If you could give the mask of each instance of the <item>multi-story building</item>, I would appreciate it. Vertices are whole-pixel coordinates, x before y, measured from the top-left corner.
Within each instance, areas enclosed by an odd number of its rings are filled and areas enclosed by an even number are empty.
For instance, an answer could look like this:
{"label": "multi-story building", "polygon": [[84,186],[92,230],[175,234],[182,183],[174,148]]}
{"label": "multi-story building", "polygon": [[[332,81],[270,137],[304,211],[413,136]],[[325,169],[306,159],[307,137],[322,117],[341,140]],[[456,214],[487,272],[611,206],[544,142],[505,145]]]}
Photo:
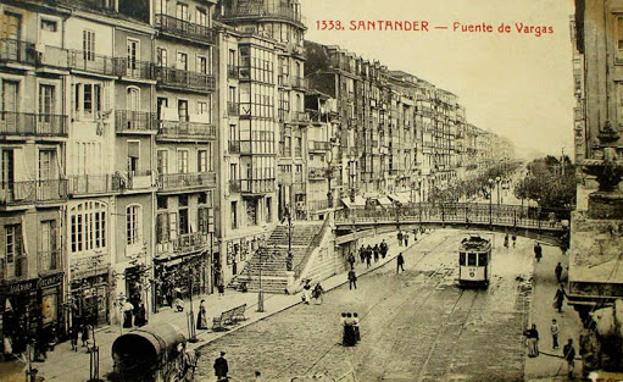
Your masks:
{"label": "multi-story building", "polygon": [[586,139],[586,129],[584,104],[585,100],[584,83],[584,56],[581,52],[582,47],[578,44],[576,22],[575,18],[572,14],[570,22],[570,32],[572,43],[572,61],[574,85],[574,94],[576,101],[576,105],[573,110],[574,114],[574,121],[575,163],[581,163],[586,157],[587,148]]}

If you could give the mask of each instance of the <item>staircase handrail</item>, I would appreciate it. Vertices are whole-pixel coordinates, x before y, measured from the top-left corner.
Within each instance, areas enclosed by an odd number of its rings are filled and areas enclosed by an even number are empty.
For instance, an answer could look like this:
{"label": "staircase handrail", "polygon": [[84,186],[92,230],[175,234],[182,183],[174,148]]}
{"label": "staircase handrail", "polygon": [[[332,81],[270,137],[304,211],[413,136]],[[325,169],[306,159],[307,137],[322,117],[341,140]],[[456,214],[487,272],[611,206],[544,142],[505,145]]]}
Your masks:
{"label": "staircase handrail", "polygon": [[301,260],[293,269],[296,278],[298,278],[307,262],[311,256],[315,248],[320,245],[321,241],[324,236],[329,225],[330,220],[328,216],[324,220],[323,224],[319,232],[315,234],[310,243],[306,248],[304,256]]}

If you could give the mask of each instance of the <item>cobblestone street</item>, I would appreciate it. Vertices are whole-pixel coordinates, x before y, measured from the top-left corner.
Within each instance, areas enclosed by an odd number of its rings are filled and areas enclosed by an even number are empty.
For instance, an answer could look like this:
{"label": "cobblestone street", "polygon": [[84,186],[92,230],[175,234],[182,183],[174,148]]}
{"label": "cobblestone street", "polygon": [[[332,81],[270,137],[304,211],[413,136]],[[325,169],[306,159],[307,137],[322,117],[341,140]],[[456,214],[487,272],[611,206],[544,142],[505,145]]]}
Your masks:
{"label": "cobblestone street", "polygon": [[[324,373],[336,379],[353,369],[360,381],[391,380],[395,381],[484,380],[522,380],[524,348],[521,331],[526,324],[530,288],[528,284],[532,267],[532,240],[518,239],[517,248],[503,249],[501,236],[496,236],[492,267],[493,277],[489,290],[460,290],[454,286],[456,274],[456,250],[465,232],[444,229],[427,236],[406,253],[406,272],[397,276],[394,262],[375,272],[360,278],[357,290],[350,291],[345,285],[327,294],[323,305],[299,305],[202,347],[199,375],[210,378],[213,374],[212,362],[220,350],[226,351],[233,380],[251,380],[255,370],[260,370],[267,380],[288,381],[293,377]],[[340,314],[344,311],[358,312],[361,318],[362,341],[356,348],[343,348],[339,342],[341,338]]]}

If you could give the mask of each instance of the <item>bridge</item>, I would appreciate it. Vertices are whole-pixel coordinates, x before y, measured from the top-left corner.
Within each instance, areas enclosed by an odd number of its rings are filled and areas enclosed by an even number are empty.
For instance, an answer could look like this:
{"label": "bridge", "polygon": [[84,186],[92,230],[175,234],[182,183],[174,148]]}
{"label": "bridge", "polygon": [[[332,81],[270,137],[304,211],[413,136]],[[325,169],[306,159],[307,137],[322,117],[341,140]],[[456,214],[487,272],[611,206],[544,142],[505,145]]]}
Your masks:
{"label": "bridge", "polygon": [[342,244],[362,236],[363,233],[372,230],[377,233],[388,232],[399,230],[409,231],[419,227],[428,228],[454,228],[470,230],[483,230],[495,232],[506,232],[547,242],[556,245],[560,244],[562,238],[568,234],[568,223],[570,216],[570,210],[562,209],[547,209],[515,205],[504,205],[481,203],[416,203],[398,207],[367,209],[348,209],[335,211],[336,244]]}

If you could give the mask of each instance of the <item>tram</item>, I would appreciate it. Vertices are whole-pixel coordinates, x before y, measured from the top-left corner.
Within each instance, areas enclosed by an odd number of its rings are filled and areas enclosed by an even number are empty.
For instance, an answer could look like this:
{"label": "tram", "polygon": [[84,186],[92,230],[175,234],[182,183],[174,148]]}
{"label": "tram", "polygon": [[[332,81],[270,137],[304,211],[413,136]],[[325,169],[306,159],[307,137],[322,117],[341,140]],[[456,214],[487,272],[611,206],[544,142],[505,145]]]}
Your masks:
{"label": "tram", "polygon": [[488,287],[490,279],[491,269],[491,253],[492,245],[491,240],[482,237],[476,234],[471,234],[462,240],[459,249],[459,270],[458,283],[460,287]]}

